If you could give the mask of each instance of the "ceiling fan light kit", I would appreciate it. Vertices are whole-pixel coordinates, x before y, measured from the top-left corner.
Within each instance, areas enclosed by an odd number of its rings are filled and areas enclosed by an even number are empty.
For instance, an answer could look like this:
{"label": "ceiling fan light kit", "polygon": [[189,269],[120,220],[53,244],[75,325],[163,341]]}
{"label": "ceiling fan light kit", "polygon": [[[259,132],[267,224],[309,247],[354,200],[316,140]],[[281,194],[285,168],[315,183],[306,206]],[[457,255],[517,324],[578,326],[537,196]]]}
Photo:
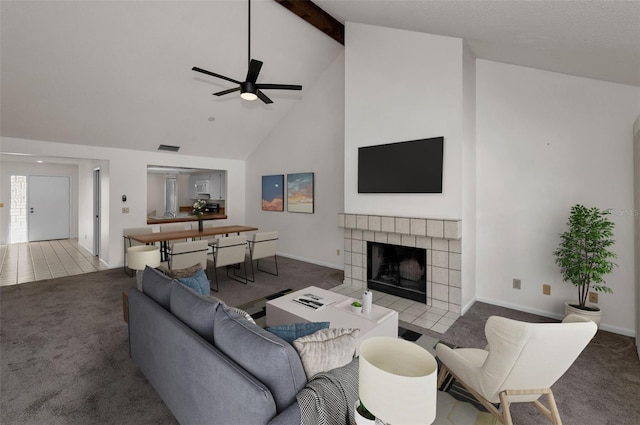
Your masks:
{"label": "ceiling fan light kit", "polygon": [[255,84],[251,82],[247,81],[246,81],[240,84],[240,90],[241,92],[240,97],[245,100],[252,101],[256,100],[258,98],[257,93],[257,89]]}
{"label": "ceiling fan light kit", "polygon": [[257,83],[257,79],[262,66],[263,62],[255,59],[251,59],[251,51],[250,47],[251,35],[250,29],[251,17],[251,0],[248,0],[248,69],[245,81],[241,82],[231,78],[197,67],[193,67],[192,70],[198,72],[228,81],[237,84],[237,87],[214,93],[212,95],[221,96],[235,92],[240,91],[240,97],[245,100],[253,101],[259,98],[267,105],[274,102],[261,91],[274,89],[283,90],[302,90],[302,85]]}

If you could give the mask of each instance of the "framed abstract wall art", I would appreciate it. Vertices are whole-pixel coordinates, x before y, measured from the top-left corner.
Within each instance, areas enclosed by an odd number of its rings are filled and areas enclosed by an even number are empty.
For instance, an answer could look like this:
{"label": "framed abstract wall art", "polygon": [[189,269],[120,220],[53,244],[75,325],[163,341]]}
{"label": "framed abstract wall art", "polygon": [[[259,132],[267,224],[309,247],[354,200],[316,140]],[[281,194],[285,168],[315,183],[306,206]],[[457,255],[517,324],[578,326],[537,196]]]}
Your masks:
{"label": "framed abstract wall art", "polygon": [[284,211],[284,175],[272,175],[268,176],[262,176],[262,210],[267,211]]}
{"label": "framed abstract wall art", "polygon": [[296,173],[296,174],[287,174],[287,212],[314,213],[314,173]]}

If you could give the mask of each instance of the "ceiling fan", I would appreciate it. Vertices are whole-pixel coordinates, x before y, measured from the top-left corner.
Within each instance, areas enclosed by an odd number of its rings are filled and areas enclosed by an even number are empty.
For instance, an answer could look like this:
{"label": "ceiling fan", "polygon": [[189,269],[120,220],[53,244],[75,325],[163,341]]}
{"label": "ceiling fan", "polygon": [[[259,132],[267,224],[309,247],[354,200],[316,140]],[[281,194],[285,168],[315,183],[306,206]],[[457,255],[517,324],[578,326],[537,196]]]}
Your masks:
{"label": "ceiling fan", "polygon": [[218,74],[214,73],[198,67],[193,67],[192,70],[198,72],[232,82],[238,85],[238,87],[217,92],[212,94],[218,96],[222,96],[231,93],[239,91],[242,99],[253,101],[258,98],[268,105],[274,102],[261,91],[274,89],[283,90],[302,90],[302,85],[257,83],[257,79],[262,66],[264,62],[255,59],[251,59],[251,0],[248,0],[248,71],[245,80],[241,82],[231,78]]}

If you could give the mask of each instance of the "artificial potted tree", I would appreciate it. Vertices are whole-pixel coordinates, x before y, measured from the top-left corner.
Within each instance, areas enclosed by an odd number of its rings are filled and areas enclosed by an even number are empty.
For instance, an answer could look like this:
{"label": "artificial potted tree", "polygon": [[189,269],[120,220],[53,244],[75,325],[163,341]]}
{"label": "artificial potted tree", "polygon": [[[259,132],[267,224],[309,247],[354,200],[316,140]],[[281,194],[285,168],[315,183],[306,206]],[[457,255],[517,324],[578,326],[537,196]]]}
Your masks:
{"label": "artificial potted tree", "polygon": [[607,286],[604,277],[611,272],[616,265],[611,259],[618,257],[609,248],[614,244],[613,235],[614,224],[609,220],[610,210],[601,210],[595,207],[588,208],[577,203],[571,209],[567,224],[568,229],[560,235],[561,240],[559,246],[554,253],[556,257],[555,263],[559,266],[564,282],[569,282],[578,288],[578,303],[565,302],[565,314],[579,314],[587,317],[599,325],[601,317],[601,311],[597,306],[587,305],[590,288],[597,292],[612,293],[612,289]]}

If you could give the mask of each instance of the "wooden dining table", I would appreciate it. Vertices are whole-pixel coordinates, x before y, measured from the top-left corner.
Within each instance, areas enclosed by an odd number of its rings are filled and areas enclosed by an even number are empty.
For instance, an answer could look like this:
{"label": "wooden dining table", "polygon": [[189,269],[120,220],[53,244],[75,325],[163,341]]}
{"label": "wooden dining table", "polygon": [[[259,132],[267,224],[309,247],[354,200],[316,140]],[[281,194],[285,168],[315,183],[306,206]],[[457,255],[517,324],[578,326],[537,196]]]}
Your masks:
{"label": "wooden dining table", "polygon": [[149,244],[154,244],[158,241],[161,245],[161,254],[163,257],[162,261],[167,261],[166,255],[169,242],[173,240],[191,239],[195,239],[208,236],[218,236],[222,235],[227,236],[230,234],[238,234],[245,232],[258,231],[257,227],[237,225],[230,225],[226,226],[206,227],[201,231],[194,229],[165,232],[157,232],[134,235],[128,235],[129,238],[140,243]]}

